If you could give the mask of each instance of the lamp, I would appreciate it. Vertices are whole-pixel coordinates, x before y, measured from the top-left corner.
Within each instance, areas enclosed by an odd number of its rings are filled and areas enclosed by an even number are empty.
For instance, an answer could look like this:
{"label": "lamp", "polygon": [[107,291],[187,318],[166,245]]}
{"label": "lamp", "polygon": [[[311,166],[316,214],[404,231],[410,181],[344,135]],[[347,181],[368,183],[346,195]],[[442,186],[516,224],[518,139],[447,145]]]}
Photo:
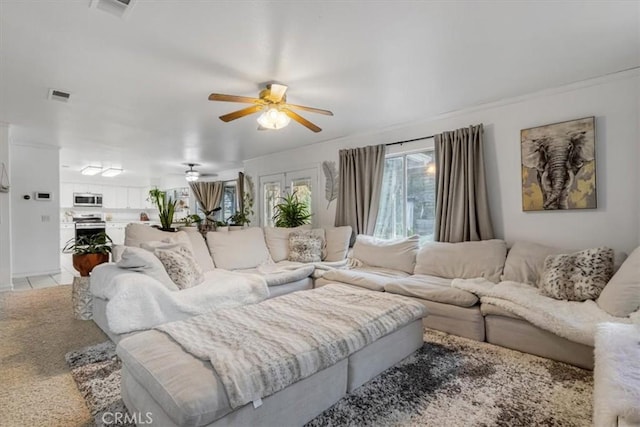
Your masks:
{"label": "lamp", "polygon": [[290,118],[285,112],[280,110],[277,106],[271,105],[268,109],[261,114],[257,120],[260,125],[265,128],[273,130],[277,130],[286,127],[290,122]]}
{"label": "lamp", "polygon": [[108,168],[104,170],[101,175],[104,177],[114,177],[118,175],[123,172],[123,169],[117,168]]}
{"label": "lamp", "polygon": [[193,167],[196,164],[190,163],[187,165],[191,168],[189,170],[185,171],[185,178],[187,182],[194,182],[198,180],[200,176],[199,172],[193,169]]}
{"label": "lamp", "polygon": [[87,166],[81,170],[81,174],[86,175],[95,175],[101,172],[102,171],[102,167],[96,166]]}

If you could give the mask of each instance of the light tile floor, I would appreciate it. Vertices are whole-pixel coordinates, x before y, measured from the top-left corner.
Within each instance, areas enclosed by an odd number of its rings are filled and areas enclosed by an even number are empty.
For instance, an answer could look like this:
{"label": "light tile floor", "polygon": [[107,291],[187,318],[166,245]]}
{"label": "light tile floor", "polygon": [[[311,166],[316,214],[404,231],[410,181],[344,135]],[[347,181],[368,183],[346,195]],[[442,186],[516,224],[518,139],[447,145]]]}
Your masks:
{"label": "light tile floor", "polygon": [[16,291],[43,288],[71,284],[74,276],[79,276],[79,273],[73,268],[70,254],[62,254],[60,260],[61,272],[56,274],[50,275],[31,276],[18,278],[13,278],[13,290]]}

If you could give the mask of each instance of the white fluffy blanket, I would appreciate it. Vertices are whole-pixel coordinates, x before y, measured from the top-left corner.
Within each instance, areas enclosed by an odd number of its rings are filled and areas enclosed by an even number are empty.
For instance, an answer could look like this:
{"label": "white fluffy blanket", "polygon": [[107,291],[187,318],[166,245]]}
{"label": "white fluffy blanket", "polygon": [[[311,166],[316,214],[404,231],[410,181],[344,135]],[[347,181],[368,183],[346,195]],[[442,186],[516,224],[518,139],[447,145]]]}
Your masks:
{"label": "white fluffy blanket", "polygon": [[640,325],[626,325],[605,323],[598,326],[596,334],[594,381],[594,426],[614,427],[624,424],[618,422],[618,416],[629,424],[640,425]]}
{"label": "white fluffy blanket", "polygon": [[453,279],[451,286],[474,293],[480,298],[481,303],[492,304],[521,317],[538,327],[575,342],[587,345],[593,346],[596,328],[598,324],[604,322],[627,323],[640,323],[640,311],[634,313],[628,318],[620,318],[612,316],[603,310],[592,299],[583,302],[565,301],[557,300],[543,295],[539,289],[527,284],[509,281],[495,284],[484,279]]}
{"label": "white fluffy blanket", "polygon": [[178,291],[170,291],[158,281],[141,273],[128,271],[111,264],[94,269],[91,278],[91,290],[94,296],[108,300],[106,314],[109,327],[112,331],[119,334],[148,329],[167,322],[187,319],[193,316],[221,309],[256,303],[265,299],[270,295],[264,278],[258,275],[244,274],[218,269],[206,273],[204,282],[194,287]]}

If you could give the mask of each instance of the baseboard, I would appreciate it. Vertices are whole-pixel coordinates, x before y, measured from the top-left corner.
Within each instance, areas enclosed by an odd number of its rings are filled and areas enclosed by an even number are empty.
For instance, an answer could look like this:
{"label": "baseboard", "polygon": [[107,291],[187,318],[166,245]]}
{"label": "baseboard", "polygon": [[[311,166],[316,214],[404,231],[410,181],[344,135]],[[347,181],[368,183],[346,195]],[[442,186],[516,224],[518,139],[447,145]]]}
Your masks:
{"label": "baseboard", "polygon": [[61,269],[56,269],[54,270],[35,271],[27,272],[23,272],[15,274],[13,274],[12,278],[14,279],[23,278],[31,276],[35,276],[52,275],[59,274],[61,273]]}

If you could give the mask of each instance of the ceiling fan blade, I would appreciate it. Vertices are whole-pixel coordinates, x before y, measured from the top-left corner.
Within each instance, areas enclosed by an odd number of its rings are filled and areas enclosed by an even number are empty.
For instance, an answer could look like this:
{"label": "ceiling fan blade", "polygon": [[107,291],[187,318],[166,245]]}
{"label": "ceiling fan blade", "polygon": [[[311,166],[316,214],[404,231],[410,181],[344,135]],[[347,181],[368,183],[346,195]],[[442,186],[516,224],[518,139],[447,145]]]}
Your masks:
{"label": "ceiling fan blade", "polygon": [[263,109],[263,105],[255,105],[248,107],[219,117],[222,121],[227,122],[255,113]]}
{"label": "ceiling fan blade", "polygon": [[305,111],[312,112],[325,115],[333,116],[332,112],[328,110],[319,109],[300,105],[290,104],[286,104],[286,106],[295,109],[303,110]]}
{"label": "ceiling fan blade", "polygon": [[258,98],[239,96],[213,93],[209,95],[208,99],[212,101],[240,102],[241,103],[259,103],[263,105],[264,101]]}
{"label": "ceiling fan blade", "polygon": [[270,91],[270,99],[274,102],[280,102],[283,98],[289,86],[274,83],[267,86]]}
{"label": "ceiling fan blade", "polygon": [[321,131],[322,129],[296,113],[287,109],[282,109],[289,117],[316,133]]}

